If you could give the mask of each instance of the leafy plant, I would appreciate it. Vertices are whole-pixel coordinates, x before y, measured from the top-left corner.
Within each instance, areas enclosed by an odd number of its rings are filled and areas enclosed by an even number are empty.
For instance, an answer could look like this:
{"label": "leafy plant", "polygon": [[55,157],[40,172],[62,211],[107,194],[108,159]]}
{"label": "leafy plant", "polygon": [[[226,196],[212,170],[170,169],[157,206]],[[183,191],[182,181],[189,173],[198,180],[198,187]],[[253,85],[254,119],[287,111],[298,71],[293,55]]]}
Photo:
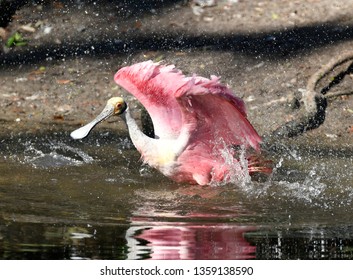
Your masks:
{"label": "leafy plant", "polygon": [[27,43],[26,41],[20,33],[16,32],[11,36],[9,37],[6,43],[6,46],[10,48],[10,47],[17,46],[23,46],[27,45]]}

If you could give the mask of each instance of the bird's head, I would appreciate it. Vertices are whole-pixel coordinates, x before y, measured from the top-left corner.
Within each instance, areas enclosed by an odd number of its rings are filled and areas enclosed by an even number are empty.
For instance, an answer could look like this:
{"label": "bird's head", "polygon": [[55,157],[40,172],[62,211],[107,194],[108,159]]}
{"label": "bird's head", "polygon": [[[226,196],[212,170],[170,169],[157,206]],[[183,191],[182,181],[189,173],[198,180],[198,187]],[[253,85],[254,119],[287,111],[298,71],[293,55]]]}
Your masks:
{"label": "bird's head", "polygon": [[108,117],[114,115],[119,115],[125,112],[127,108],[127,105],[124,99],[120,97],[111,97],[107,102],[106,107],[103,109],[102,114],[106,109],[108,114],[107,118]]}
{"label": "bird's head", "polygon": [[113,97],[108,100],[106,105],[100,114],[93,120],[87,124],[72,132],[71,132],[70,136],[74,139],[81,139],[87,136],[94,127],[99,123],[107,119],[111,116],[115,115],[119,115],[123,114],[126,110],[127,109],[127,105],[124,99],[120,97]]}

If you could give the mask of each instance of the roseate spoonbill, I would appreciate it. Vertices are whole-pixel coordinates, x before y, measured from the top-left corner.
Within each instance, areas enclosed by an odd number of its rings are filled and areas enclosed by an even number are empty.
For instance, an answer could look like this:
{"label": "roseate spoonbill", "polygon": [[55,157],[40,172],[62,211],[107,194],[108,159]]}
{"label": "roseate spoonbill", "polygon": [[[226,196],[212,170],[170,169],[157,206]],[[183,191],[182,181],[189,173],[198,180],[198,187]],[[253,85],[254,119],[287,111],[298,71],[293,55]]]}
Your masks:
{"label": "roseate spoonbill", "polygon": [[247,150],[251,149],[255,152],[259,152],[261,139],[247,119],[244,102],[240,98],[236,97],[228,87],[220,83],[218,77],[213,76],[209,79],[198,76],[187,77],[172,65],[164,65],[147,61],[120,69],[115,75],[115,82],[135,96],[147,110],[151,117],[154,127],[155,137],[151,138],[143,133],[130,113],[129,107],[121,97],[114,97],[108,100],[105,108],[93,121],[71,133],[71,138],[80,139],[86,137],[95,125],[113,115],[121,115],[127,126],[131,140],[141,155],[144,162],[157,169],[166,176],[177,182],[188,182],[194,184],[205,185],[214,183],[225,182],[232,176],[247,169],[251,172],[269,172],[270,168],[262,165],[257,156],[248,156],[248,166],[242,167],[239,163],[239,146]]}

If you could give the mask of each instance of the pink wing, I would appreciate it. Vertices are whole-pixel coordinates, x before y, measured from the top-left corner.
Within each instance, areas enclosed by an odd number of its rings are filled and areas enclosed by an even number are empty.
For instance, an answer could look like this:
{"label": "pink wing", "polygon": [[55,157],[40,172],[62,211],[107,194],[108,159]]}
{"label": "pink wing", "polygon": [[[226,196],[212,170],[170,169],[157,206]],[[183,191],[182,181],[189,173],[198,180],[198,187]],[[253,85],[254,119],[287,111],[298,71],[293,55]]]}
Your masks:
{"label": "pink wing", "polygon": [[244,102],[233,94],[229,88],[219,83],[219,78],[213,76],[209,79],[197,76],[186,77],[172,65],[168,66],[160,65],[151,61],[146,61],[119,70],[114,77],[115,81],[136,97],[148,111],[153,121],[155,133],[159,138],[177,138],[183,125],[192,125],[195,129],[191,137],[189,144],[194,147],[198,145],[204,148],[208,146],[211,150],[217,145],[243,145],[258,150],[261,139],[246,117]]}
{"label": "pink wing", "polygon": [[136,97],[147,110],[150,115],[153,122],[155,135],[161,138],[176,138],[179,134],[182,124],[182,112],[177,100],[175,97],[175,91],[179,88],[185,85],[186,82],[181,72],[172,66],[162,66],[151,61],[144,62],[120,69],[116,74],[114,78],[115,82],[120,85]]}
{"label": "pink wing", "polygon": [[189,84],[179,91],[176,96],[183,114],[184,123],[196,123],[196,130],[190,142],[212,143],[212,146],[244,145],[246,147],[250,146],[257,150],[259,149],[260,138],[255,130],[246,118],[245,106],[243,101],[235,96],[229,88],[219,83],[219,78],[211,75],[211,80],[196,76],[189,79]]}

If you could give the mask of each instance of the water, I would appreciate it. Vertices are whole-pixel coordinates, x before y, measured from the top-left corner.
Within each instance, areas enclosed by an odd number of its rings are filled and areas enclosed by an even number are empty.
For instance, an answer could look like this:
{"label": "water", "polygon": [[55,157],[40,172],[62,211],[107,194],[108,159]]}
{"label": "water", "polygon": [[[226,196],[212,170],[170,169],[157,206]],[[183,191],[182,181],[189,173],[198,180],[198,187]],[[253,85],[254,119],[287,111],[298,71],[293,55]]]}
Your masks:
{"label": "water", "polygon": [[0,139],[0,259],[237,259],[353,259],[353,218],[352,213],[353,189],[352,150],[307,149],[299,146],[295,147],[290,146],[275,155],[276,165],[274,173],[268,178],[215,187],[200,187],[174,183],[140,162],[139,155],[133,148],[127,136],[116,137],[113,133],[94,134],[86,141],[71,141],[68,131],[39,135],[14,135]]}

